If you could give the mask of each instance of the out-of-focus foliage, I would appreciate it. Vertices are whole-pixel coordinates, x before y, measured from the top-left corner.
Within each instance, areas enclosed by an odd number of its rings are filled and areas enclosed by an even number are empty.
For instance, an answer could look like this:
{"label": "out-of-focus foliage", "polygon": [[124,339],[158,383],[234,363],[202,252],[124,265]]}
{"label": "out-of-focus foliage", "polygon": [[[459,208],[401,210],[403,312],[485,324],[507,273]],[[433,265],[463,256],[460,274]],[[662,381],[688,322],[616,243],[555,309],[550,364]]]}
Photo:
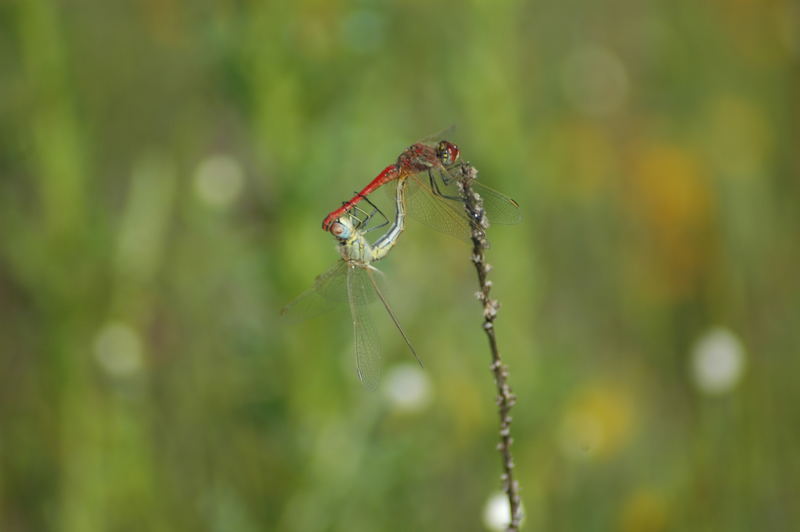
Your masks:
{"label": "out-of-focus foliage", "polygon": [[482,508],[500,486],[493,390],[468,247],[413,223],[383,266],[396,312],[427,366],[419,372],[388,322],[382,329],[385,391],[367,392],[356,381],[347,309],[305,323],[286,324],[277,311],[337,259],[332,238],[319,229],[322,217],[364,184],[415,139],[456,123],[456,140],[485,183],[515,196],[525,211],[522,225],[490,228],[494,290],[503,305],[496,328],[519,401],[514,411],[514,448],[529,530],[707,531],[798,530],[800,481],[800,358],[800,161],[798,157],[800,13],[790,0],[543,2],[299,1],[295,2],[19,0],[0,5],[0,529],[4,531],[332,531],[481,530]]}

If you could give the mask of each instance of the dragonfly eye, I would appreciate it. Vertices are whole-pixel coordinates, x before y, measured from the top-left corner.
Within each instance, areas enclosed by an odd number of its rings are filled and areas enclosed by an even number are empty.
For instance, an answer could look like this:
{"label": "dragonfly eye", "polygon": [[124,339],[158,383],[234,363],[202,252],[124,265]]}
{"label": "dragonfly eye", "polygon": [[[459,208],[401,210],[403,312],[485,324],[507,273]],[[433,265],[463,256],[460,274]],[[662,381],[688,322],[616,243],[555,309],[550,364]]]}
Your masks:
{"label": "dragonfly eye", "polygon": [[338,239],[342,240],[347,239],[350,235],[350,228],[338,220],[331,225],[329,230],[332,235]]}
{"label": "dragonfly eye", "polygon": [[456,145],[448,141],[444,140],[439,142],[436,152],[437,158],[441,161],[443,165],[448,166],[453,164],[459,159],[460,151]]}

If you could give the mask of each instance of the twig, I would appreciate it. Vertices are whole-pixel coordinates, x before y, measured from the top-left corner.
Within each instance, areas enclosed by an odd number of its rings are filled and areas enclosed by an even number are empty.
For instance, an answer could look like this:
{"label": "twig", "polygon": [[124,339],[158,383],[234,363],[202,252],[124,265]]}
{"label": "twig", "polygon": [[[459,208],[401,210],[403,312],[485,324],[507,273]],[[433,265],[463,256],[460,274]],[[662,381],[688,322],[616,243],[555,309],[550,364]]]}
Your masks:
{"label": "twig", "polygon": [[499,302],[490,297],[492,282],[487,279],[491,266],[485,261],[485,251],[489,246],[486,233],[489,223],[484,211],[482,198],[471,188],[471,184],[477,177],[477,169],[466,163],[461,165],[458,172],[459,188],[464,201],[465,209],[471,222],[471,237],[473,245],[472,260],[477,272],[480,289],[476,294],[483,307],[483,329],[488,338],[492,357],[491,369],[496,383],[500,422],[498,449],[501,455],[503,471],[502,478],[504,491],[507,495],[510,507],[510,522],[505,532],[515,532],[519,530],[522,514],[519,486],[513,475],[514,464],[511,449],[512,439],[510,410],[517,400],[508,383],[508,368],[502,361],[498,350],[494,325],[499,307]]}

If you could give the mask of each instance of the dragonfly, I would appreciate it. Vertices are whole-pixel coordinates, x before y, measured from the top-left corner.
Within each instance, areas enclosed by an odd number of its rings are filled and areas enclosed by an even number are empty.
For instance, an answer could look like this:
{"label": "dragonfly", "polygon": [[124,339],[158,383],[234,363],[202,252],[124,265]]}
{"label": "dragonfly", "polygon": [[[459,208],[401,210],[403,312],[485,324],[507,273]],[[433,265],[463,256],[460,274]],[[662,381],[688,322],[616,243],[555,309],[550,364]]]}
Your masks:
{"label": "dragonfly", "polygon": [[354,339],[354,350],[358,377],[367,388],[375,389],[380,373],[380,351],[378,339],[369,312],[369,304],[379,299],[414,357],[422,365],[417,353],[399,322],[380,286],[380,278],[383,274],[372,264],[386,257],[396,244],[405,227],[406,208],[405,203],[406,181],[397,181],[395,201],[396,214],[392,224],[383,234],[372,243],[368,242],[367,233],[389,224],[388,219],[382,224],[368,228],[370,222],[379,209],[367,199],[374,209],[369,213],[353,205],[329,224],[328,230],[337,241],[341,258],[333,267],[317,277],[312,287],[283,308],[282,314],[292,314],[302,319],[337,306],[345,300],[348,304],[352,320]]}
{"label": "dragonfly", "polygon": [[[388,166],[360,191],[324,218],[322,228],[327,231],[342,214],[362,201],[379,188],[394,181],[408,181],[407,210],[410,216],[438,231],[467,241],[470,234],[470,221],[464,210],[455,172],[460,164],[460,150],[457,145],[445,138],[453,131],[450,129],[417,142],[402,152],[395,163]],[[507,195],[474,181],[472,185],[484,200],[484,207],[491,222],[502,224],[515,224],[521,220],[518,203]]]}

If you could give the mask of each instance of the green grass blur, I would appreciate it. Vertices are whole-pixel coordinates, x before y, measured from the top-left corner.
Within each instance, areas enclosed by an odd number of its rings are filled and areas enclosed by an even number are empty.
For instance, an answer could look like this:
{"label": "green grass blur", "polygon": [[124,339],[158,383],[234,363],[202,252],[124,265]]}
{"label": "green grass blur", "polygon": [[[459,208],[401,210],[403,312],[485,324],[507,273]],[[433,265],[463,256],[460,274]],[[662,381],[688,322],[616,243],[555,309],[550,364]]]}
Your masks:
{"label": "green grass blur", "polygon": [[[468,246],[413,223],[383,265],[395,310],[426,364],[418,373],[399,336],[382,320],[384,383],[400,396],[365,390],[356,379],[347,309],[305,323],[286,324],[277,311],[338,258],[332,238],[319,229],[321,218],[419,138],[456,123],[455,138],[486,184],[514,196],[525,211],[522,225],[490,228],[493,291],[503,304],[496,330],[519,402],[514,411],[514,449],[529,531],[791,531],[800,528],[800,357],[800,158],[798,154],[800,13],[789,0],[544,2],[329,1],[265,2],[151,0],[139,2],[11,0],[0,9],[0,531],[483,531],[483,507],[500,485],[493,386]],[[428,397],[407,405],[398,369],[430,386]]]}

